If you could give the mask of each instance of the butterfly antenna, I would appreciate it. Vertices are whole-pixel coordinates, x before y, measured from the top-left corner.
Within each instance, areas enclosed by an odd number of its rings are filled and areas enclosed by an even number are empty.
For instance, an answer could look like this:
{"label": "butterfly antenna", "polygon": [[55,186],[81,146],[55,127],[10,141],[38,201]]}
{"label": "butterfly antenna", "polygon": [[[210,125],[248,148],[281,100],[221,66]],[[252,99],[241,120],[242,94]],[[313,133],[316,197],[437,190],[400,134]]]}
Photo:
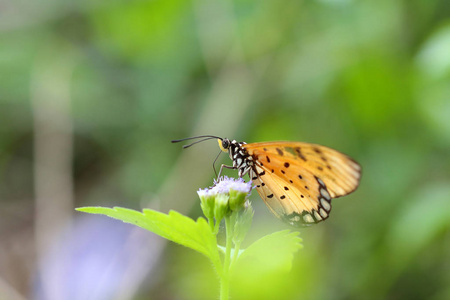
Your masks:
{"label": "butterfly antenna", "polygon": [[170,141],[173,143],[177,143],[183,141],[190,140],[194,139],[203,138],[203,139],[196,141],[190,144],[186,145],[183,146],[183,149],[185,149],[194,145],[201,142],[212,139],[218,139],[222,140],[222,138],[220,137],[209,135],[201,135],[203,136],[198,136],[181,139]]}

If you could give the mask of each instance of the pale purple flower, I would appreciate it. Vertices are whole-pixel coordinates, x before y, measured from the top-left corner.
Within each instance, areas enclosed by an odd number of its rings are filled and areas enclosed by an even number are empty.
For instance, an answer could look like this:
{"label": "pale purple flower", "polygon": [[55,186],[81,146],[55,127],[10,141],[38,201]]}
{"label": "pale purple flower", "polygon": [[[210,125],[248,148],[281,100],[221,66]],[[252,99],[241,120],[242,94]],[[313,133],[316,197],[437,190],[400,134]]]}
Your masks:
{"label": "pale purple flower", "polygon": [[246,193],[246,194],[250,193],[252,189],[252,185],[251,182],[245,182],[243,178],[237,178],[239,179],[232,178],[226,177],[228,176],[222,176],[224,177],[220,177],[218,181],[214,180],[214,185],[211,189],[211,191],[217,194],[224,193],[228,193],[231,191],[229,190],[234,190],[238,192]]}
{"label": "pale purple flower", "polygon": [[211,218],[214,216],[219,221],[227,214],[231,211],[239,210],[244,207],[244,204],[252,189],[252,185],[251,182],[246,182],[241,178],[236,179],[224,176],[214,181],[214,185],[212,187],[205,189],[199,189],[197,192],[200,198],[202,209],[206,217]]}

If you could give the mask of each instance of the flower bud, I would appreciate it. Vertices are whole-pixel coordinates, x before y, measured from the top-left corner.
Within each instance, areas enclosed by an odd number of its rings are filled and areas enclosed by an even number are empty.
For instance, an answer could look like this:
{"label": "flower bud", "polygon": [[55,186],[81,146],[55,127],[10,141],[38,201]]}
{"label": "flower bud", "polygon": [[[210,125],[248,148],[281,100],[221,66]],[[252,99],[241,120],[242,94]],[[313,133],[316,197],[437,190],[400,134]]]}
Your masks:
{"label": "flower bud", "polygon": [[204,214],[208,219],[215,218],[216,222],[220,222],[226,215],[233,211],[238,211],[242,209],[247,198],[251,191],[252,187],[250,182],[246,183],[242,178],[235,179],[225,176],[214,182],[214,186],[207,189],[200,189],[198,192],[201,202],[201,206]]}
{"label": "flower bud", "polygon": [[233,211],[239,210],[244,207],[243,206],[246,200],[248,193],[242,192],[238,190],[231,188],[229,193],[230,197],[229,202],[230,209]]}
{"label": "flower bud", "polygon": [[197,192],[200,198],[201,203],[201,207],[204,215],[209,219],[212,219],[214,216],[215,199],[215,195],[213,195],[210,191],[212,190],[205,189],[201,189]]}
{"label": "flower bud", "polygon": [[222,193],[216,195],[215,199],[214,216],[216,220],[216,222],[220,223],[220,222],[224,217],[226,215],[230,212],[229,205],[229,198],[230,198],[228,194],[222,194]]}

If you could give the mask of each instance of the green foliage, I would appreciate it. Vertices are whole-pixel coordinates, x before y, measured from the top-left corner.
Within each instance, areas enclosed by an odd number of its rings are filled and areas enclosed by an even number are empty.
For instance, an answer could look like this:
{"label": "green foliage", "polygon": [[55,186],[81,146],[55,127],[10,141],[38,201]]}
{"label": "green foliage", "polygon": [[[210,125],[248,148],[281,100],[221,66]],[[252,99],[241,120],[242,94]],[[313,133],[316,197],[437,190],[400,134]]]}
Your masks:
{"label": "green foliage", "polygon": [[[444,232],[450,227],[450,210],[447,209],[450,196],[450,186],[446,183],[435,183],[425,187],[416,195],[410,199],[411,205],[403,211],[399,212],[398,216],[390,230],[387,239],[387,250],[392,258],[392,263],[398,268],[404,268],[411,260],[416,255],[422,250],[434,239]],[[414,230],[409,229],[413,226]]]}
{"label": "green foliage", "polygon": [[[298,232],[282,231],[265,236],[256,241],[246,249],[238,249],[250,225],[253,214],[251,208],[246,208],[244,214],[240,211],[230,212],[225,217],[227,239],[226,248],[217,244],[215,226],[211,226],[204,218],[199,218],[195,221],[172,210],[167,214],[145,208],[142,213],[134,210],[118,207],[111,208],[101,207],[85,207],[76,209],[82,212],[105,215],[112,218],[141,227],[171,241],[192,249],[206,256],[213,264],[221,282],[221,299],[228,299],[229,280],[233,270],[242,263],[245,267],[267,272],[280,270],[287,271],[291,268],[294,253],[301,248],[301,240],[298,236]],[[232,240],[236,248],[230,248]],[[246,221],[241,220],[246,217]]]}
{"label": "green foliage", "polygon": [[219,261],[215,235],[211,232],[208,224],[204,218],[199,218],[195,221],[174,211],[170,211],[168,215],[151,209],[144,209],[142,213],[134,210],[118,207],[113,208],[99,207],[85,207],[83,208],[77,208],[77,210],[88,213],[105,215],[143,228],[161,236],[171,241],[192,249],[201,253],[212,260],[215,266],[219,266]]}

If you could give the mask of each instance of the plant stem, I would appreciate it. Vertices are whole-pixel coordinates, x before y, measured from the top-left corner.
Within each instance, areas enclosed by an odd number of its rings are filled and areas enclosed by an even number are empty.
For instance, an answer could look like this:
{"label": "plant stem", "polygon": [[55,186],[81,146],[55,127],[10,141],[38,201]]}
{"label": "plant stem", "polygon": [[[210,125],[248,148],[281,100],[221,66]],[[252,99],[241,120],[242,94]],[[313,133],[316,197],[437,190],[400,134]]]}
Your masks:
{"label": "plant stem", "polygon": [[215,229],[214,218],[208,218],[208,222],[210,226],[212,232],[215,233]]}
{"label": "plant stem", "polygon": [[232,269],[235,264],[236,261],[239,255],[240,245],[240,243],[235,243],[234,252],[234,254],[230,265],[230,269]]}
{"label": "plant stem", "polygon": [[229,224],[231,223],[230,216],[226,216],[225,218],[226,232],[226,249],[223,268],[222,271],[221,281],[220,300],[228,300],[229,298],[229,280],[230,270],[231,264],[230,264],[233,233],[233,224]]}
{"label": "plant stem", "polygon": [[216,221],[214,228],[213,234],[214,233],[216,235],[218,234],[220,227],[220,221]]}

